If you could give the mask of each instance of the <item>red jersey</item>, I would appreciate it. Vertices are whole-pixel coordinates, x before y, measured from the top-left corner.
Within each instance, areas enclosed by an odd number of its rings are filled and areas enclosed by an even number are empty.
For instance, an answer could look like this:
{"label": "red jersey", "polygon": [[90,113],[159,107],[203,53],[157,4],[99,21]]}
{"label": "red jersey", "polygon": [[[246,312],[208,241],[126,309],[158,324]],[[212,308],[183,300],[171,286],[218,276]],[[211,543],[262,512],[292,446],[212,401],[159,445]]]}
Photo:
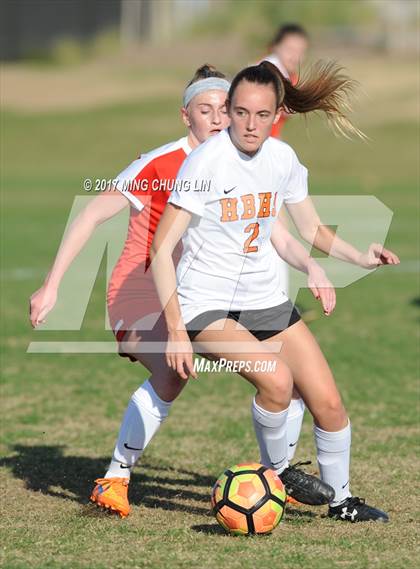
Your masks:
{"label": "red jersey", "polygon": [[188,145],[186,136],[179,140],[165,145],[143,155],[133,162],[117,176],[115,186],[130,202],[130,214],[127,236],[122,253],[114,269],[109,283],[107,299],[111,325],[114,330],[126,329],[135,322],[160,308],[151,272],[148,268],[150,247],[159,221],[176,178],[179,168],[191,149]]}
{"label": "red jersey", "polygon": [[[271,54],[267,56],[261,61],[268,61],[277,67],[284,77],[288,79],[293,84],[291,85],[296,85],[299,76],[295,73],[289,73],[275,54]],[[281,132],[285,123],[287,120],[289,115],[286,112],[282,111],[279,119],[277,123],[272,125],[271,136],[276,138],[280,138]]]}

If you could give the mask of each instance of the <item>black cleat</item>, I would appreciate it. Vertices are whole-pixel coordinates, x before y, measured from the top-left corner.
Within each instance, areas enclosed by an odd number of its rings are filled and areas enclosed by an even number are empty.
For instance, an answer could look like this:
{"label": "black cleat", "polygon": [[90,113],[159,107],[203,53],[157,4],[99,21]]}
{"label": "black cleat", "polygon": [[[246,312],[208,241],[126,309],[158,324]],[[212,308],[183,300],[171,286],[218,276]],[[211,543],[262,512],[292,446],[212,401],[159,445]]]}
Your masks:
{"label": "black cleat", "polygon": [[287,494],[297,501],[304,504],[317,506],[318,505],[324,505],[329,503],[335,498],[335,492],[333,488],[315,476],[307,474],[302,470],[296,467],[309,464],[311,461],[297,463],[286,468],[279,476],[285,487]]}
{"label": "black cleat", "polygon": [[343,521],[348,521],[352,523],[366,521],[375,521],[385,523],[389,521],[388,515],[384,512],[365,503],[365,500],[357,497],[349,497],[344,502],[337,506],[329,506],[328,517]]}

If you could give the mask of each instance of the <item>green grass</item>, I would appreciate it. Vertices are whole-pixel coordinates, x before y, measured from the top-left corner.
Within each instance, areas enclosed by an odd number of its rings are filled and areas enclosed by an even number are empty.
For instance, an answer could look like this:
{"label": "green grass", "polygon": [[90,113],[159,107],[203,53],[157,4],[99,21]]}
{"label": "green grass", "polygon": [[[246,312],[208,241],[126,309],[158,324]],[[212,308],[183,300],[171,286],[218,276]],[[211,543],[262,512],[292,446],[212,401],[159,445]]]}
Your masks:
{"label": "green grass", "polygon": [[[416,245],[416,177],[415,158],[418,148],[415,126],[408,122],[386,122],[368,130],[371,144],[338,140],[316,121],[310,123],[310,139],[297,119],[287,127],[287,137],[310,170],[313,194],[374,194],[395,212],[387,243],[402,257],[402,267],[383,269],[338,292],[338,306],[332,318],[315,320],[311,325],[333,369],[353,423],[352,489],[390,512],[392,522],[387,526],[339,524],[322,517],[326,510],[311,508],[290,508],[284,523],[270,537],[246,539],[225,536],[209,512],[210,488],[223,468],[233,463],[258,458],[249,412],[252,389],[237,376],[207,375],[190,384],[172,410],[172,414],[136,469],[131,486],[132,515],[124,521],[102,515],[86,503],[94,478],[102,474],[110,456],[123,410],[131,393],[146,376],[145,370],[113,355],[37,355],[25,353],[30,340],[112,340],[112,334],[103,330],[105,278],[101,270],[81,332],[32,332],[27,321],[28,297],[40,284],[58,246],[74,196],[82,194],[81,183],[85,177],[112,177],[139,153],[183,134],[175,99],[163,99],[138,106],[131,104],[90,111],[34,115],[3,113],[3,159],[2,288],[3,441],[2,476],[3,481],[2,552],[4,568],[50,568],[203,567],[252,568],[262,566],[327,568],[415,567],[417,504],[413,498],[418,466],[415,455],[418,401],[416,333],[419,319],[419,292],[410,261],[420,257]],[[315,458],[308,417],[306,417],[298,458]],[[319,310],[305,290],[299,297],[301,305]]]}

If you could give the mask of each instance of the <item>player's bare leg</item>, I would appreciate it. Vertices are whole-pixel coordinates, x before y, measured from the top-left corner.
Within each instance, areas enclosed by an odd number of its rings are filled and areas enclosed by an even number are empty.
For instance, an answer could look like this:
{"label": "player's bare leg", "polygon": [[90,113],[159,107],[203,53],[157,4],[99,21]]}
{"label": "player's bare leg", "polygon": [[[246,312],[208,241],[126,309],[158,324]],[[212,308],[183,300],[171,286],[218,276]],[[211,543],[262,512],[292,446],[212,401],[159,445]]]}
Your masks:
{"label": "player's bare leg", "polygon": [[350,424],[347,413],[343,404],[332,373],[324,356],[315,338],[303,321],[300,321],[263,343],[282,342],[280,357],[288,366],[292,372],[294,384],[303,398],[314,419],[314,432],[321,478],[335,489],[335,497],[330,506],[329,515],[335,518],[354,522],[371,520],[388,521],[387,513],[367,505],[364,501],[351,496],[349,474],[351,434]]}
{"label": "player's bare leg", "polygon": [[[211,352],[215,357],[224,358],[228,361],[248,362],[250,369],[238,371],[241,376],[254,385],[257,391],[252,406],[252,412],[255,430],[261,453],[261,461],[264,465],[274,469],[282,480],[288,492],[300,502],[313,505],[327,504],[334,496],[332,488],[315,477],[289,465],[287,455],[287,416],[293,388],[292,376],[287,365],[263,343],[258,340],[246,329],[231,319],[226,319],[224,329],[220,329],[220,320],[210,325],[197,335],[195,340],[204,352]],[[246,354],[230,352],[228,347],[234,344],[246,346]],[[257,371],[256,362],[265,362],[276,365],[263,367],[274,371]]]}

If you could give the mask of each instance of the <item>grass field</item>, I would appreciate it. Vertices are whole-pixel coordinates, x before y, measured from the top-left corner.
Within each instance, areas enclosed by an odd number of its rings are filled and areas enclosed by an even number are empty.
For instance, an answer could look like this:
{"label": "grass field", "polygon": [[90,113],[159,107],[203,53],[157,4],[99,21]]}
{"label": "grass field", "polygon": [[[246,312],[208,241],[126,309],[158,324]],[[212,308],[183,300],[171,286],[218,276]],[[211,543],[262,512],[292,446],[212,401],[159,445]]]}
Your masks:
{"label": "grass field", "polygon": [[[103,330],[105,276],[100,272],[81,332],[32,332],[27,321],[28,296],[40,285],[60,241],[74,195],[83,193],[81,186],[84,177],[112,177],[140,152],[182,135],[182,127],[177,118],[178,97],[171,95],[89,109],[72,109],[40,114],[6,110],[2,116],[2,178],[3,200],[2,241],[2,332],[3,402],[1,475],[2,479],[2,566],[6,568],[125,568],[129,567],[210,568],[300,567],[323,568],[417,568],[418,505],[413,488],[418,481],[418,397],[416,340],[420,303],[415,268],[419,254],[416,244],[417,128],[406,108],[406,90],[389,91],[389,102],[370,100],[371,111],[363,109],[360,123],[372,140],[369,144],[336,140],[318,120],[311,122],[309,138],[301,121],[295,119],[287,128],[286,136],[310,171],[313,194],[374,194],[395,212],[387,243],[402,258],[402,266],[383,269],[338,292],[338,305],[334,316],[310,324],[331,364],[353,423],[352,491],[388,511],[392,522],[386,526],[341,524],[324,518],[325,508],[289,508],[285,520],[269,538],[234,538],[225,536],[210,513],[210,488],[221,471],[232,463],[258,459],[249,411],[252,391],[238,376],[204,375],[189,385],[133,475],[131,486],[132,515],[124,521],[101,514],[87,503],[93,479],[102,474],[111,454],[119,423],[128,398],[146,375],[145,370],[113,355],[38,355],[25,353],[30,340],[112,340],[111,333]],[[307,415],[297,459],[315,458],[309,419]],[[299,293],[300,304],[319,310],[306,291]]]}

